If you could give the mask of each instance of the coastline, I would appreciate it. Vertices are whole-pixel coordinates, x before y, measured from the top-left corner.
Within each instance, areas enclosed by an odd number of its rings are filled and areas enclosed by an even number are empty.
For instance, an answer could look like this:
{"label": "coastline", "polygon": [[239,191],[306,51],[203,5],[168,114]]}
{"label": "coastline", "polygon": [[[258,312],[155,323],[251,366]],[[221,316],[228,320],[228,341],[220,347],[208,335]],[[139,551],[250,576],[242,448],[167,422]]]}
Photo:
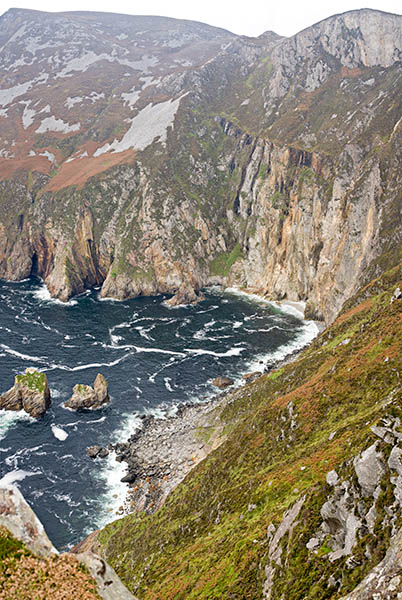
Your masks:
{"label": "coastline", "polygon": [[162,418],[155,416],[141,416],[141,426],[126,441],[107,445],[114,452],[119,463],[126,462],[127,472],[125,478],[130,487],[122,504],[115,512],[115,516],[120,517],[133,512],[142,511],[150,513],[160,508],[170,493],[186,476],[195,466],[205,458],[225,440],[224,425],[219,418],[221,410],[241,392],[246,385],[261,376],[296,360],[300,353],[326,328],[322,322],[312,321],[304,321],[304,303],[287,301],[273,302],[259,296],[230,288],[226,291],[247,297],[251,300],[266,303],[301,318],[310,328],[310,334],[305,343],[292,349],[283,356],[262,361],[257,357],[253,364],[259,364],[260,370],[249,374],[248,379],[244,378],[242,373],[234,385],[203,402],[186,404],[178,408],[177,412]]}

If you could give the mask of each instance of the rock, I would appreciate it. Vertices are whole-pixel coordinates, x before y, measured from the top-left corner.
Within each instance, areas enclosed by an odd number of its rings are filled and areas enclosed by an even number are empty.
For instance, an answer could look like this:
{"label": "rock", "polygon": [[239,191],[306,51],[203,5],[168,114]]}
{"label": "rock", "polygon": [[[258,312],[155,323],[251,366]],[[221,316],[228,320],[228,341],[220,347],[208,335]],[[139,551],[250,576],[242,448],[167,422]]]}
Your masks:
{"label": "rock", "polygon": [[173,307],[181,305],[195,304],[201,301],[205,300],[205,296],[199,291],[196,291],[191,285],[187,283],[183,283],[180,287],[177,293],[171,298],[164,303],[170,307]]}
{"label": "rock", "polygon": [[213,378],[212,384],[217,387],[221,389],[224,389],[234,384],[234,380],[228,377],[218,377],[214,379]]}
{"label": "rock", "polygon": [[101,446],[97,445],[96,445],[89,447],[87,451],[88,456],[92,458],[103,458],[109,455],[109,451],[105,448]]}
{"label": "rock", "polygon": [[361,486],[364,496],[372,496],[385,471],[384,465],[381,454],[377,452],[377,442],[376,442],[355,458],[353,463],[360,487]]}
{"label": "rock", "polygon": [[105,403],[109,402],[110,398],[108,392],[108,384],[106,378],[102,374],[98,373],[94,382],[94,390],[96,398],[97,404],[101,405]]}
{"label": "rock", "polygon": [[246,373],[242,375],[242,379],[248,382],[250,382],[262,375],[262,372],[260,371],[254,371],[256,372]]}
{"label": "rock", "polygon": [[17,411],[22,410],[22,400],[19,391],[16,387],[12,387],[12,388],[0,396],[0,409],[7,410]]}
{"label": "rock", "polygon": [[106,380],[103,375],[98,374],[94,382],[94,388],[88,385],[80,384],[75,385],[73,389],[73,394],[70,399],[66,401],[64,406],[73,410],[86,409],[95,409],[99,408],[110,400],[108,392],[108,385]]}
{"label": "rock", "polygon": [[399,287],[397,287],[391,299],[390,304],[391,304],[396,300],[400,300],[402,297],[402,293]]}
{"label": "rock", "polygon": [[127,475],[122,478],[121,479],[120,481],[124,483],[132,483],[137,479],[137,475],[134,473],[129,472]]}
{"label": "rock", "polygon": [[74,553],[73,556],[87,567],[90,574],[95,580],[97,584],[98,592],[103,599],[104,600],[135,600],[135,598],[127,589],[123,584],[112,567],[101,557],[91,552],[84,552],[82,553]]}
{"label": "rock", "polygon": [[8,485],[0,489],[0,525],[5,527],[11,532],[13,536],[20,540],[36,555],[42,557],[47,557],[58,553],[48,538],[40,521],[25,500],[18,488],[13,485]]}
{"label": "rock", "polygon": [[0,408],[7,410],[20,410],[24,409],[27,413],[36,418],[40,417],[50,406],[50,392],[46,375],[33,368],[27,368],[24,374],[15,375],[15,382],[13,387],[0,397]]}

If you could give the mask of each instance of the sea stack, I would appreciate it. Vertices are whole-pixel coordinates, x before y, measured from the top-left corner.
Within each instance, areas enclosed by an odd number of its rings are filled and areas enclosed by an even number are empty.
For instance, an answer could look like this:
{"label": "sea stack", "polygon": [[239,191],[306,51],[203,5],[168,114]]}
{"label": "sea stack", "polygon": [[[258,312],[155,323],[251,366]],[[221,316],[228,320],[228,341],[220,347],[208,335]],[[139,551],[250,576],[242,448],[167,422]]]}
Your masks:
{"label": "sea stack", "polygon": [[73,394],[70,399],[65,402],[65,407],[75,410],[84,409],[95,409],[99,408],[110,400],[107,381],[102,374],[98,373],[96,378],[92,387],[88,385],[80,384],[75,385],[73,389]]}
{"label": "sea stack", "polygon": [[14,386],[0,397],[0,409],[19,411],[24,410],[33,417],[38,418],[45,413],[50,406],[51,402],[50,393],[46,375],[37,371],[37,370],[31,367],[26,369],[25,374],[20,374],[15,376]]}

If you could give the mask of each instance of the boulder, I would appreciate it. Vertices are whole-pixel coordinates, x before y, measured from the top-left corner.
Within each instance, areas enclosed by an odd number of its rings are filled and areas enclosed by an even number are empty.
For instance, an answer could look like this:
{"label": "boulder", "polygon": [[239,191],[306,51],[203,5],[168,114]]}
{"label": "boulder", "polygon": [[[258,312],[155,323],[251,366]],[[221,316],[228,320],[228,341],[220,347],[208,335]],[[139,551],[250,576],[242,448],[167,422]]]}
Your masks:
{"label": "boulder", "polygon": [[228,377],[218,377],[212,380],[213,385],[221,389],[224,389],[234,384],[234,380]]}
{"label": "boulder", "polygon": [[98,374],[94,382],[94,388],[88,385],[80,384],[75,385],[73,389],[73,394],[70,399],[66,401],[64,406],[73,410],[86,409],[95,409],[99,408],[110,400],[108,392],[108,383],[102,374]]}
{"label": "boulder", "polygon": [[195,304],[203,300],[205,300],[205,296],[201,292],[194,289],[191,285],[187,283],[183,283],[176,294],[171,298],[164,303],[170,307],[174,307],[182,305]]}
{"label": "boulder", "polygon": [[256,371],[254,372],[246,373],[242,375],[242,379],[246,381],[246,382],[250,382],[259,377],[263,374],[262,373],[261,371]]}
{"label": "boulder", "polygon": [[99,445],[96,445],[89,447],[87,451],[88,456],[92,458],[104,458],[109,455],[109,451],[105,448]]}
{"label": "boulder", "polygon": [[20,374],[15,376],[14,386],[0,397],[0,408],[8,410],[24,410],[33,417],[38,418],[45,413],[51,404],[50,393],[46,375],[33,368],[27,368],[24,374]]}

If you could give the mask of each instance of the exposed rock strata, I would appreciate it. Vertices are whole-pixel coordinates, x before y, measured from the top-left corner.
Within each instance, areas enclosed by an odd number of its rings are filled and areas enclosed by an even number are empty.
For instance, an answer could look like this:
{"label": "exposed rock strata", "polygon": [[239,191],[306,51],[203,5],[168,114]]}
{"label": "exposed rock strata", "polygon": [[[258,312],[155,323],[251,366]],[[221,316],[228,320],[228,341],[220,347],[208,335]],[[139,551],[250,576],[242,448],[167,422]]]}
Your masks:
{"label": "exposed rock strata", "polygon": [[[42,524],[27,503],[17,487],[11,485],[0,489],[0,525],[4,527],[18,540],[22,541],[27,548],[36,556],[42,558],[55,557],[59,554],[50,541],[46,534]],[[134,596],[127,590],[111,567],[103,558],[89,551],[71,555],[77,563],[77,569],[82,564],[86,566],[90,574],[96,582],[99,595],[105,600],[135,600]],[[44,567],[43,580],[43,592],[46,588],[46,579],[49,575]],[[59,556],[69,556],[68,552]]]}
{"label": "exposed rock strata", "polygon": [[65,407],[73,410],[86,409],[97,409],[109,402],[110,399],[108,391],[108,384],[103,375],[99,373],[96,378],[92,387],[88,385],[80,384],[76,384],[73,389],[73,395],[65,403]]}
{"label": "exposed rock strata", "polygon": [[14,386],[0,397],[0,409],[19,411],[24,410],[33,417],[38,418],[44,414],[50,406],[51,400],[49,388],[46,375],[37,371],[33,368],[27,368],[25,374],[15,376],[15,381]]}
{"label": "exposed rock strata", "polygon": [[[127,92],[112,97],[111,108],[102,104],[102,120],[91,103],[81,107],[93,129],[76,137],[40,139],[55,155],[62,170],[80,166],[74,146],[85,142],[86,164],[95,171],[93,178],[68,188],[69,178],[52,177],[40,168],[14,171],[14,175],[1,176],[0,277],[17,280],[35,273],[43,278],[52,295],[64,300],[92,286],[101,285],[101,296],[122,299],[140,295],[175,294],[173,303],[199,301],[199,288],[212,284],[245,286],[272,299],[305,300],[308,315],[332,321],[347,297],[356,290],[360,278],[376,272],[378,260],[393,262],[401,234],[399,204],[401,129],[398,90],[401,59],[400,16],[363,9],[332,17],[286,40],[270,33],[256,40],[239,38],[224,32],[196,27],[197,51],[209,59],[164,73],[166,65],[158,67],[159,80],[143,89],[144,102],[180,97],[180,107],[164,144],[156,142],[99,174],[95,167],[101,162],[92,153],[124,119],[132,110],[125,99]],[[160,45],[160,31],[151,29],[160,61],[170,61],[171,49],[164,57]],[[58,20],[64,36],[65,26],[82,28],[73,15]],[[24,20],[24,11],[9,12],[2,27],[12,27],[17,14]],[[116,157],[117,152],[101,154],[106,163]],[[72,72],[68,84],[74,89],[76,73]],[[385,119],[383,98],[388,97]]]}

